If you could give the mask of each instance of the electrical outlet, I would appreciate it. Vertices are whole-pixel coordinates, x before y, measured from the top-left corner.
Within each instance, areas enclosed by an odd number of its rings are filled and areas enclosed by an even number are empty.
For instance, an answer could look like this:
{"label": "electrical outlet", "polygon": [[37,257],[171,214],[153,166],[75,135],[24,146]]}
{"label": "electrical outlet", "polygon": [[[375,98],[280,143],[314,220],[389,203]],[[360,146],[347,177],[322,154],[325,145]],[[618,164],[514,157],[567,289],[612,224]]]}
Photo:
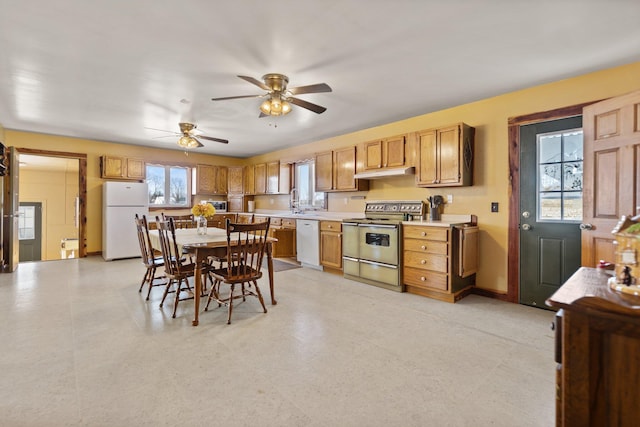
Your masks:
{"label": "electrical outlet", "polygon": [[344,199],[344,204],[347,205],[348,203],[348,199],[346,196]]}
{"label": "electrical outlet", "polygon": [[449,204],[453,203],[453,195],[449,194],[448,196],[447,194],[447,204]]}
{"label": "electrical outlet", "polygon": [[494,213],[499,211],[499,206],[498,202],[492,202],[491,205],[491,212],[495,212]]}
{"label": "electrical outlet", "polygon": [[272,198],[270,198],[269,201],[270,205],[273,205],[275,202],[276,201]]}

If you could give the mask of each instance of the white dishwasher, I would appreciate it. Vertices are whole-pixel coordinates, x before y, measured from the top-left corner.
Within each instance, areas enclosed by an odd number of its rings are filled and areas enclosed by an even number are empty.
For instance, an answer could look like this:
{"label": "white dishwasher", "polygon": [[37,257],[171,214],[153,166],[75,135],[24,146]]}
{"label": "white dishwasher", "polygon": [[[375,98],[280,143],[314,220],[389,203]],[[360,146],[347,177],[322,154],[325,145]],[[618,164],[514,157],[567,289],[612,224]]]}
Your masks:
{"label": "white dishwasher", "polygon": [[320,262],[320,243],[319,220],[296,219],[296,241],[297,259],[303,266],[318,269],[322,269]]}

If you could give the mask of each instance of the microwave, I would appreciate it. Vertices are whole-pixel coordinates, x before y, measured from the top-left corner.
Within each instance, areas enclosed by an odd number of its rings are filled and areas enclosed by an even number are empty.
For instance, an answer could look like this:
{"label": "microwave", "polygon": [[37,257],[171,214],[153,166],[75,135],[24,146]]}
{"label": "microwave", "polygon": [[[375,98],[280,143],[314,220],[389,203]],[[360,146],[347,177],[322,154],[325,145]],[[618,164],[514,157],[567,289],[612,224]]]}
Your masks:
{"label": "microwave", "polygon": [[206,202],[210,204],[215,208],[216,212],[220,212],[222,213],[227,212],[227,201],[223,201],[215,200],[217,201],[209,200]]}

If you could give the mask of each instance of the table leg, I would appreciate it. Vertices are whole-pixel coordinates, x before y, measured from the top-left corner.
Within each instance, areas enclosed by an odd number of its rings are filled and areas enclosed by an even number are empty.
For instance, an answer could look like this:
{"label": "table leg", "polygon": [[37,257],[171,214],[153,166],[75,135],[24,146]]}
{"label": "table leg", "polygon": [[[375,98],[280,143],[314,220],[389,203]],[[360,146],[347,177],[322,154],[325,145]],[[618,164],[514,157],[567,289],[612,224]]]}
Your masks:
{"label": "table leg", "polygon": [[273,266],[272,247],[272,243],[268,242],[266,247],[267,255],[268,276],[269,280],[269,284],[271,299],[271,305],[277,305],[277,301],[275,300],[274,291],[274,283]]}
{"label": "table leg", "polygon": [[194,319],[192,322],[192,326],[198,326],[199,322],[199,314],[200,298],[202,291],[202,270],[201,272],[202,260],[198,259],[198,255],[196,252],[196,265],[194,274],[195,276],[194,281],[195,285],[194,294]]}

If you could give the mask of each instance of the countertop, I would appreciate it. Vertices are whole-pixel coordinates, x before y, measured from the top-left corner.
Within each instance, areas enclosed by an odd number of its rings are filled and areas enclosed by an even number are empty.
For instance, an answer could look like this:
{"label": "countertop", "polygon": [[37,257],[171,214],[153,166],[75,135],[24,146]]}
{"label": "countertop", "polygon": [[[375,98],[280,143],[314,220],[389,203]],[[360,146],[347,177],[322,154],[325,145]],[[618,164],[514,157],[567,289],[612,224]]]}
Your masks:
{"label": "countertop", "polygon": [[[318,212],[312,211],[299,214],[293,214],[289,211],[265,210],[259,210],[253,213],[257,216],[267,216],[294,219],[311,220],[322,220],[341,221],[354,218],[364,218],[364,213],[360,212],[328,212],[324,211]],[[403,221],[402,225],[423,226],[447,227],[457,224],[473,223],[473,215],[447,214],[442,214],[440,221],[432,221],[429,219],[421,219],[409,221]]]}

